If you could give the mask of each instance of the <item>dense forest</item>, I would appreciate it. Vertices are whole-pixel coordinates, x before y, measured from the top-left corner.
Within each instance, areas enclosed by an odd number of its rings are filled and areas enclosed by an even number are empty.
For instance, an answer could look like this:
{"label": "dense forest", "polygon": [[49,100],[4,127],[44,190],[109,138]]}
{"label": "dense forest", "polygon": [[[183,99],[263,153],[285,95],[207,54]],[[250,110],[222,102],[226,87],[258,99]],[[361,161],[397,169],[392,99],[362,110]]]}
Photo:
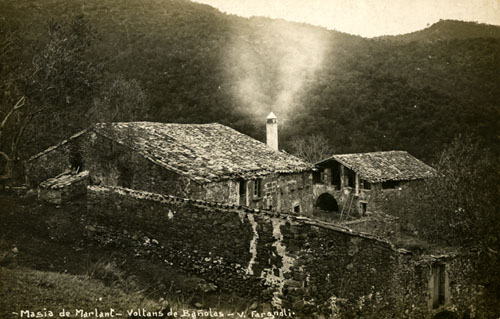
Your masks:
{"label": "dense forest", "polygon": [[483,146],[498,152],[500,129],[500,27],[455,21],[441,21],[424,30],[405,35],[367,39],[309,25],[264,18],[244,18],[224,14],[208,6],[181,0],[84,0],[11,1],[1,0],[0,5],[0,27],[3,52],[0,56],[0,74],[2,78],[0,118],[4,119],[18,101],[18,108],[2,128],[0,150],[16,158],[26,158],[96,121],[120,121],[141,120],[188,123],[220,122],[263,141],[265,132],[264,117],[272,110],[280,119],[280,144],[288,152],[291,139],[313,135],[323,136],[334,152],[358,152],[395,149],[403,149],[427,161],[433,160],[446,144],[461,133],[479,136]]}

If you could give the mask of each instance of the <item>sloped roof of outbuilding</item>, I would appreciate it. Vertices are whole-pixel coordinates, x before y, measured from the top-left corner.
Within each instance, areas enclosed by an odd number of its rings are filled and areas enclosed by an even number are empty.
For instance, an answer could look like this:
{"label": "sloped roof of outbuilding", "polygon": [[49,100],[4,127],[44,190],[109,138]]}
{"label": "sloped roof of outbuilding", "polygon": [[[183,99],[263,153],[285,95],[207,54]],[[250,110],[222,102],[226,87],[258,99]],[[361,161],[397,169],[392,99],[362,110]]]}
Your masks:
{"label": "sloped roof of outbuilding", "polygon": [[359,174],[360,177],[372,183],[378,182],[391,181],[414,180],[427,178],[435,176],[436,172],[435,169],[421,161],[405,151],[383,151],[379,152],[360,153],[348,154],[342,154],[334,155],[317,163],[318,166],[328,161],[334,160],[338,162]]}
{"label": "sloped roof of outbuilding", "polygon": [[40,183],[40,188],[51,189],[61,189],[69,186],[74,183],[79,182],[89,177],[89,172],[85,171],[78,173],[67,171],[55,176],[57,177],[50,178]]}
{"label": "sloped roof of outbuilding", "polygon": [[294,173],[312,170],[313,166],[292,155],[274,150],[265,144],[226,126],[217,123],[209,124],[172,124],[148,122],[124,122],[122,123],[104,123],[96,124],[92,130],[101,135],[132,149],[153,162],[168,169],[202,183],[237,178],[249,179],[274,173]]}

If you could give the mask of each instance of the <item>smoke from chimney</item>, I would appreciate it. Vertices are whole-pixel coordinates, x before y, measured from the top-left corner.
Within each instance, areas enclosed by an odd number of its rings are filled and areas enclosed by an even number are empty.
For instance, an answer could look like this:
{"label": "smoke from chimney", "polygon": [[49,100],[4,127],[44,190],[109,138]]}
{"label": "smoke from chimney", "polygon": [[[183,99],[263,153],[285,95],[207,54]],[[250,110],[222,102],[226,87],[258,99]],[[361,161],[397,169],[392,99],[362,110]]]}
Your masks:
{"label": "smoke from chimney", "polygon": [[266,142],[268,146],[277,151],[278,151],[278,126],[277,119],[276,115],[272,112],[267,116],[266,121]]}
{"label": "smoke from chimney", "polygon": [[255,120],[259,121],[272,110],[280,115],[280,120],[284,119],[297,107],[303,105],[301,98],[308,83],[314,82],[317,73],[323,67],[323,59],[333,45],[332,38],[328,31],[311,26],[277,20],[263,19],[259,26],[246,31],[235,29],[226,51],[225,61],[228,80],[231,84],[231,89],[238,102],[238,111],[251,116]]}

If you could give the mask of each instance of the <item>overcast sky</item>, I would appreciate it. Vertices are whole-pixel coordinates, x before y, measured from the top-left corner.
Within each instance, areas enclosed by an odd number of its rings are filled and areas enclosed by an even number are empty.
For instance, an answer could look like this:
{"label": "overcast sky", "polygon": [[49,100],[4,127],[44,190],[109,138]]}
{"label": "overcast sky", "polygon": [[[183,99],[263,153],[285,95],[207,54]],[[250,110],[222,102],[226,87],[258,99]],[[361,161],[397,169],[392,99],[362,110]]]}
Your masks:
{"label": "overcast sky", "polygon": [[221,11],[246,17],[255,16],[264,16],[292,21],[304,22],[348,33],[369,37],[383,35],[406,33],[422,29],[442,19],[452,19],[500,25],[500,0],[194,0],[192,1],[208,4],[217,8]]}

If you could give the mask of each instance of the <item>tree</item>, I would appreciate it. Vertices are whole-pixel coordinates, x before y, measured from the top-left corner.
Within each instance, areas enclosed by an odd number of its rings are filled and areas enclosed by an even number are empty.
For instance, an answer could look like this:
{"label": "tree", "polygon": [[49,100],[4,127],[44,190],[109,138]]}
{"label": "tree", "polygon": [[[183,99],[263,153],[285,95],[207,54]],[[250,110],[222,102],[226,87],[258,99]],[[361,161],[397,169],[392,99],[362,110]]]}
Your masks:
{"label": "tree", "polygon": [[497,271],[500,266],[500,220],[499,216],[500,198],[500,167],[498,155],[481,146],[481,144],[471,136],[460,136],[452,141],[442,152],[435,166],[438,173],[436,177],[423,181],[400,196],[391,200],[387,207],[389,213],[399,216],[402,222],[413,224],[420,236],[430,242],[468,249],[472,247],[478,249],[480,253],[477,262],[477,276],[476,281],[486,287],[488,292],[486,296],[491,309],[500,309],[500,278]]}
{"label": "tree", "polygon": [[434,166],[438,172],[436,177],[422,181],[411,188],[399,197],[392,200],[388,206],[390,212],[415,225],[422,236],[431,241],[459,246],[468,245],[489,244],[489,235],[485,231],[492,227],[498,227],[497,215],[499,188],[499,167],[498,162],[489,150],[481,148],[479,143],[470,136],[460,136],[452,141],[442,152]]}
{"label": "tree", "polygon": [[329,144],[328,140],[324,136],[315,134],[304,137],[295,137],[289,142],[289,146],[291,153],[300,158],[311,163],[315,163],[333,154],[333,148]]}
{"label": "tree", "polygon": [[[53,144],[68,135],[87,126],[85,115],[100,85],[103,74],[102,65],[97,65],[92,62],[92,45],[97,38],[97,34],[83,16],[76,16],[72,20],[62,23],[51,20],[47,26],[48,42],[39,53],[33,59],[32,67],[33,73],[27,81],[25,92],[31,108],[29,115],[34,117],[30,123],[30,136],[35,138],[31,146],[39,145],[45,147]],[[44,132],[42,141],[39,132]]]}
{"label": "tree", "polygon": [[148,114],[146,101],[147,95],[140,84],[136,79],[128,80],[120,76],[112,82],[105,86],[98,97],[94,99],[93,103],[88,115],[91,122],[104,122],[127,121],[133,121],[144,120]]}
{"label": "tree", "polygon": [[[4,92],[1,109],[5,115],[1,118],[0,137],[1,155],[3,159],[3,172],[0,178],[3,180],[13,178],[13,164],[20,155],[21,144],[25,155],[35,152],[57,140],[57,136],[66,135],[82,124],[82,119],[100,74],[99,69],[87,58],[92,42],[95,38],[95,33],[82,16],[78,16],[69,22],[61,23],[51,20],[47,25],[48,40],[33,58],[30,66],[21,68],[20,52],[14,40],[16,33],[11,31],[2,35],[1,47],[7,49],[0,54],[0,62],[2,77],[6,79],[3,85]],[[19,67],[7,67],[12,64]]]}
{"label": "tree", "polygon": [[20,129],[11,139],[7,139],[6,135],[10,133],[9,128],[9,124],[17,121],[16,116],[25,105],[26,99],[19,90],[19,83],[23,76],[22,67],[22,62],[18,58],[20,54],[20,39],[14,27],[8,24],[4,20],[0,20],[0,77],[3,81],[0,81],[0,176],[0,182],[9,178],[13,175],[13,165],[15,158],[15,152],[10,152],[16,146],[16,142],[22,133]]}

